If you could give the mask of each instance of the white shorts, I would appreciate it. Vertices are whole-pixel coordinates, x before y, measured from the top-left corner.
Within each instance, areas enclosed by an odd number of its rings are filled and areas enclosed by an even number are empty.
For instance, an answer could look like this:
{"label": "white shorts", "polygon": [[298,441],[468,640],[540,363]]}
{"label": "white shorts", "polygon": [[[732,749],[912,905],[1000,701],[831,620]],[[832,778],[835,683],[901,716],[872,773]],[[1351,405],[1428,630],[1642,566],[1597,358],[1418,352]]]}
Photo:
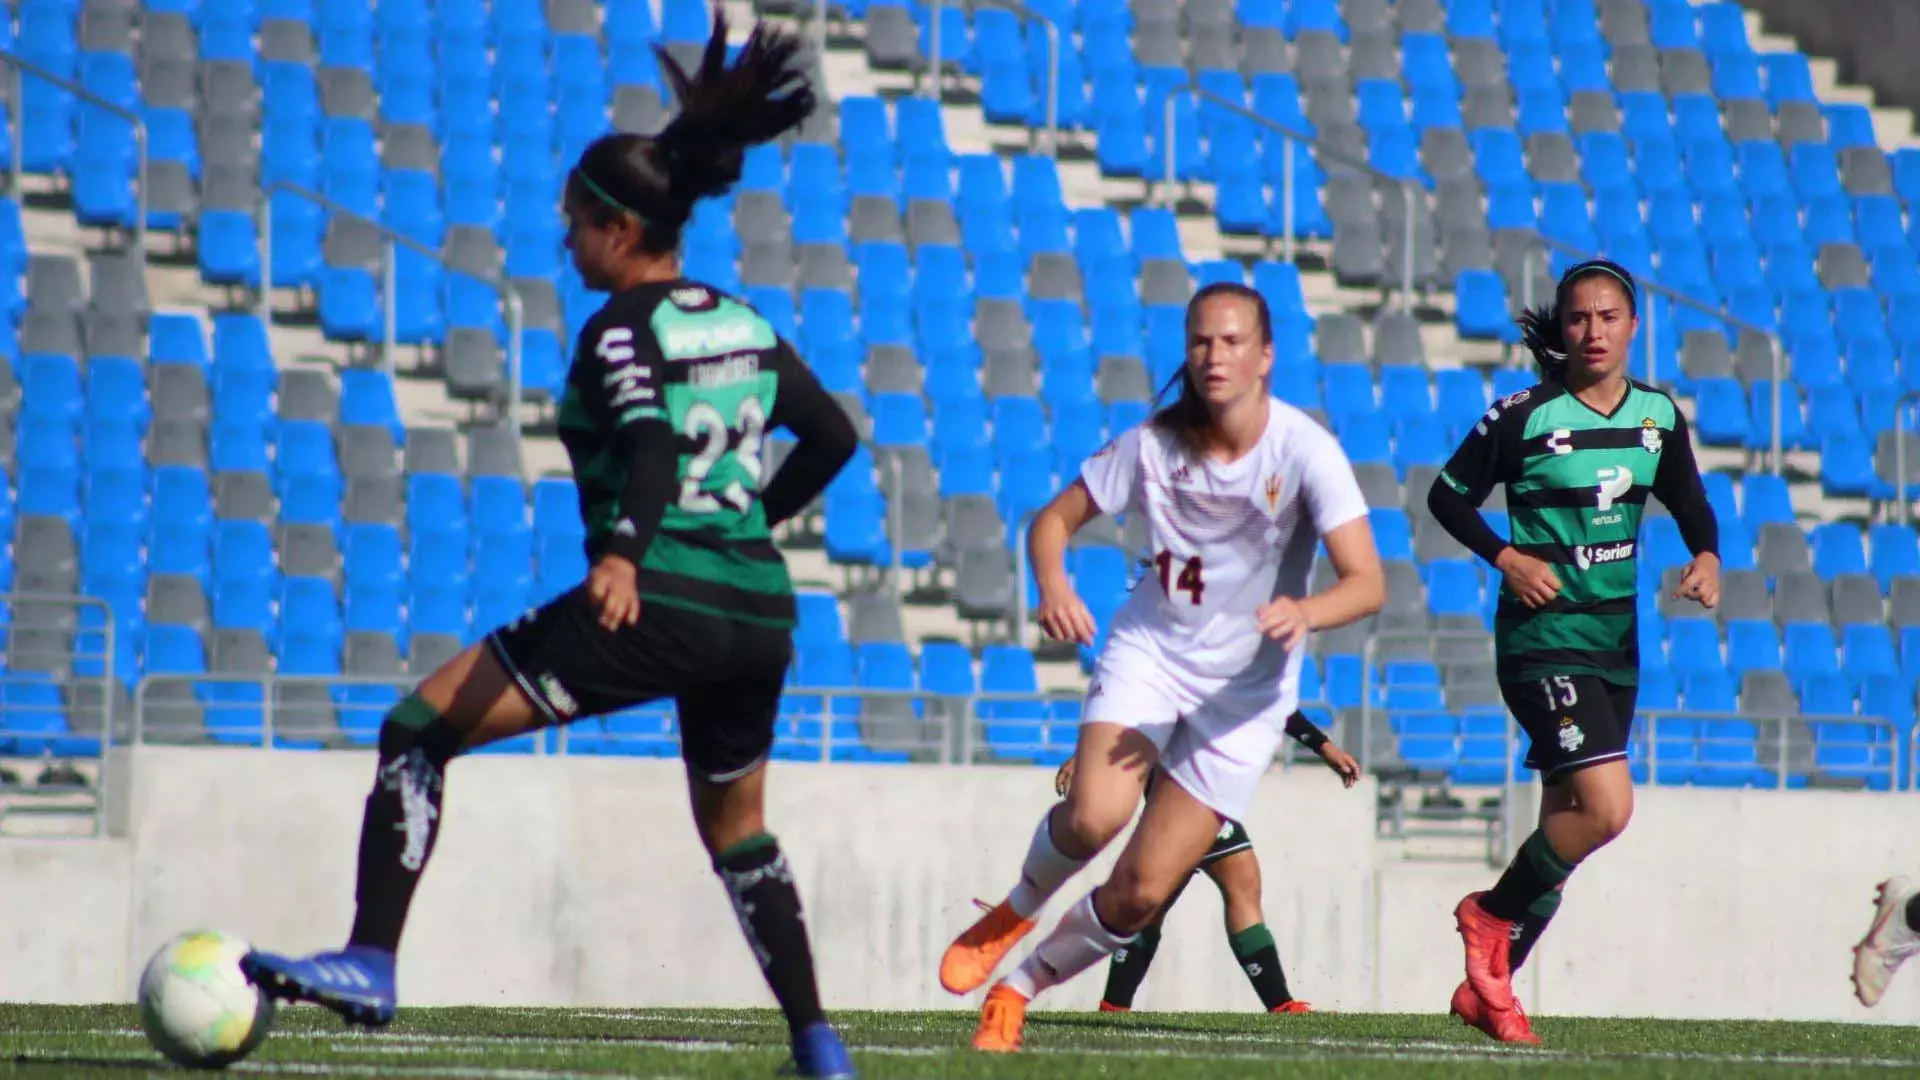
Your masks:
{"label": "white shorts", "polygon": [[1143,645],[1114,636],[1100,656],[1086,695],[1082,723],[1109,723],[1140,732],[1151,740],[1159,751],[1159,765],[1180,787],[1223,817],[1239,821],[1249,808],[1261,778],[1274,761],[1284,734],[1285,721],[1297,704],[1280,681],[1265,677],[1254,681],[1195,675],[1163,660]]}

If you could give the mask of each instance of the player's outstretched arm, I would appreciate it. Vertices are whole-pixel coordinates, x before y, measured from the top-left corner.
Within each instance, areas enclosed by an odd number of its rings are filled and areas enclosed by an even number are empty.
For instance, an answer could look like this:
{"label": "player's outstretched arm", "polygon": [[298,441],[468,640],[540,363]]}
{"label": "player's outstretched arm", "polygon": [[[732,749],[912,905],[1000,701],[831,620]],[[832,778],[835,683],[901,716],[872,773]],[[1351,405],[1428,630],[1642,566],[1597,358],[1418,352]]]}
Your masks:
{"label": "player's outstretched arm", "polygon": [[1077,479],[1040,510],[1029,527],[1027,539],[1029,560],[1040,594],[1039,620],[1043,630],[1054,639],[1092,645],[1097,636],[1097,624],[1075,591],[1065,567],[1065,551],[1070,537],[1100,512],[1084,480]]}

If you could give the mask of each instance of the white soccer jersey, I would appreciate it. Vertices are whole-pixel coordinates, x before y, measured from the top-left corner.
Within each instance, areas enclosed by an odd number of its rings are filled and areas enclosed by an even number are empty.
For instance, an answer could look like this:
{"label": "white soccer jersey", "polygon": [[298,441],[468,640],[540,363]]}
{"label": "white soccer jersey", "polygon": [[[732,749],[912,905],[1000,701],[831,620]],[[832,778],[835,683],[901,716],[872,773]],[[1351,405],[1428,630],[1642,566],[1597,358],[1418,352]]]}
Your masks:
{"label": "white soccer jersey", "polygon": [[1253,449],[1237,461],[1225,463],[1191,455],[1174,435],[1147,422],[1119,436],[1083,464],[1082,477],[1094,501],[1105,514],[1143,514],[1150,543],[1148,571],[1117,614],[1112,634],[1146,647],[1195,675],[1264,681],[1284,679],[1288,691],[1294,687],[1299,663],[1258,631],[1257,610],[1277,596],[1305,597],[1319,537],[1368,512],[1350,462],[1331,433],[1302,411],[1271,399],[1266,430]]}

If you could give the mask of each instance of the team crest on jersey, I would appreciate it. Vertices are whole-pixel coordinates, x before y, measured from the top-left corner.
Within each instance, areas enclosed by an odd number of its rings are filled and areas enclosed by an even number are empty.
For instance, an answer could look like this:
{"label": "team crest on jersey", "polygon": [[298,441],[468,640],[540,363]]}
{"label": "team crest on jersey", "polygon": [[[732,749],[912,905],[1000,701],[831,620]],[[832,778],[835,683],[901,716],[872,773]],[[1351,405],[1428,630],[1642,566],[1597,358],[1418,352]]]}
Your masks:
{"label": "team crest on jersey", "polygon": [[1522,389],[1504,399],[1500,404],[1501,409],[1510,409],[1530,399],[1530,389]]}
{"label": "team crest on jersey", "polygon": [[1562,716],[1558,734],[1558,742],[1565,753],[1574,753],[1583,745],[1586,737],[1584,733],[1570,717]]}
{"label": "team crest on jersey", "polygon": [[1264,492],[1270,513],[1277,513],[1278,505],[1282,489],[1282,481],[1278,476],[1266,478],[1264,486]]}
{"label": "team crest on jersey", "polygon": [[710,290],[700,287],[683,287],[671,291],[668,296],[668,301],[678,308],[690,311],[709,310],[717,306],[714,295]]}
{"label": "team crest on jersey", "polygon": [[1648,454],[1660,454],[1663,444],[1662,435],[1656,423],[1651,417],[1642,419],[1640,442]]}

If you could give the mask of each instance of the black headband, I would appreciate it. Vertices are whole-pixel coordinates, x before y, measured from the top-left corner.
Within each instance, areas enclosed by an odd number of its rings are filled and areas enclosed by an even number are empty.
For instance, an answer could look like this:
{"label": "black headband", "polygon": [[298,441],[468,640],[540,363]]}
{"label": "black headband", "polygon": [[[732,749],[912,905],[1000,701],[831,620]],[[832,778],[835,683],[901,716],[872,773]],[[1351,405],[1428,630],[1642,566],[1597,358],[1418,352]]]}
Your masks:
{"label": "black headband", "polygon": [[1556,290],[1556,307],[1560,307],[1568,289],[1581,278],[1596,273],[1604,274],[1618,281],[1626,291],[1630,304],[1637,309],[1637,291],[1630,273],[1622,266],[1606,259],[1595,259],[1580,263],[1568,269],[1562,276]]}

